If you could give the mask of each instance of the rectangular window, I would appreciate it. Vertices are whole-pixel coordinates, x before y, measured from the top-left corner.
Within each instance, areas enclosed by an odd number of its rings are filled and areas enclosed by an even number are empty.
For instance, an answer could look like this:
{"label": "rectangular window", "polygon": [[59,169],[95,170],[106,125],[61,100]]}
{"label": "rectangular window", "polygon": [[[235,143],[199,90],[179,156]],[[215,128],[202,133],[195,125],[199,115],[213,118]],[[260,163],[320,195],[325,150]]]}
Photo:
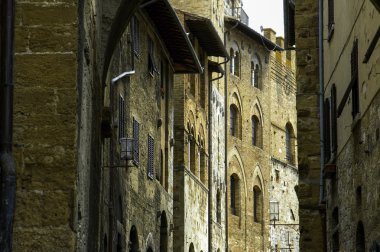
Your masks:
{"label": "rectangular window", "polygon": [[359,90],[358,69],[358,42],[359,41],[355,40],[351,54],[351,72],[352,92],[352,117],[355,118],[355,117],[359,112]]}
{"label": "rectangular window", "polygon": [[150,179],[154,179],[154,140],[152,136],[148,135],[148,157],[147,170],[147,174]]}
{"label": "rectangular window", "polygon": [[148,39],[148,69],[149,73],[153,76],[155,71],[156,72],[157,72],[157,68],[155,64],[154,57],[154,44],[151,38],[149,36]]}
{"label": "rectangular window", "polygon": [[118,107],[119,113],[118,127],[119,131],[119,138],[125,138],[125,101],[124,99],[120,94],[119,99],[119,109]]}
{"label": "rectangular window", "polygon": [[138,165],[139,163],[139,124],[134,118],[133,120],[133,137],[134,141],[133,150],[133,160],[134,164]]}
{"label": "rectangular window", "polygon": [[328,39],[330,39],[331,38],[333,30],[334,30],[334,0],[328,0],[328,32],[329,30]]}
{"label": "rectangular window", "polygon": [[132,36],[133,48],[134,52],[138,57],[140,54],[140,38],[139,23],[138,19],[134,16],[131,23],[132,25]]}

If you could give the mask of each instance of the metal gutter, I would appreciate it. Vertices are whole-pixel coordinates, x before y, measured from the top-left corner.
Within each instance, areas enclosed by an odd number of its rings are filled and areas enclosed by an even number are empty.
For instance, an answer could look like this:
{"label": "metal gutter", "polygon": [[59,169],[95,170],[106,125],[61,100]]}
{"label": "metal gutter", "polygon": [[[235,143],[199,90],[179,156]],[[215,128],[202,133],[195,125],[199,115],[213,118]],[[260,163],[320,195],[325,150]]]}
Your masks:
{"label": "metal gutter", "polygon": [[1,17],[0,25],[1,41],[0,53],[1,57],[0,62],[0,177],[1,181],[0,196],[1,201],[0,206],[0,251],[5,252],[12,251],[13,222],[15,206],[16,180],[15,164],[12,151],[13,117],[13,73],[14,29],[14,22],[15,4],[14,0],[5,0],[0,3]]}

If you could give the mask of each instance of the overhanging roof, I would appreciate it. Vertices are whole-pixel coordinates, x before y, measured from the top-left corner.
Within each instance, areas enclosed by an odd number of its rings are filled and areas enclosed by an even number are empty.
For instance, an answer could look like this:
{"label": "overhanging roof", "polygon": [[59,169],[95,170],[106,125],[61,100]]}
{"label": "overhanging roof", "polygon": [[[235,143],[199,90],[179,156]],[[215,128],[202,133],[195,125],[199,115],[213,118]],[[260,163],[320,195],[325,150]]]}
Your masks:
{"label": "overhanging roof", "polygon": [[225,57],[227,58],[229,57],[228,53],[225,48],[223,43],[210,19],[186,13],[185,16],[185,21],[190,30],[197,38],[202,48],[206,51],[209,56]]}
{"label": "overhanging roof", "polygon": [[144,9],[149,17],[155,25],[156,28],[169,53],[173,63],[174,71],[177,73],[201,73],[203,70],[189,39],[175,12],[168,1],[169,0],[158,0],[156,1],[146,0],[142,2],[143,11]]}
{"label": "overhanging roof", "polygon": [[231,26],[233,26],[248,36],[264,46],[269,50],[278,51],[283,51],[284,49],[279,46],[268,39],[262,35],[240,21],[230,17],[225,17],[225,22]]}

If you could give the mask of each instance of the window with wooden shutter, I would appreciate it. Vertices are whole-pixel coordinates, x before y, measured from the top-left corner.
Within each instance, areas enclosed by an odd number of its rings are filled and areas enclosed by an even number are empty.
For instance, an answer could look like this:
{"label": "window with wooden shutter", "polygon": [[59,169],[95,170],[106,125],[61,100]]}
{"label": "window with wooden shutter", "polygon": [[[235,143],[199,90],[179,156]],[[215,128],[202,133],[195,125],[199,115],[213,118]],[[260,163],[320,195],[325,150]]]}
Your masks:
{"label": "window with wooden shutter", "polygon": [[133,137],[134,141],[133,150],[133,160],[134,164],[138,165],[139,163],[139,124],[134,118],[133,120]]}
{"label": "window with wooden shutter", "polygon": [[330,138],[330,103],[329,99],[325,99],[324,110],[325,115],[324,122],[324,145],[325,159],[325,163],[328,163],[331,157]]}
{"label": "window with wooden shutter", "polygon": [[148,135],[148,157],[147,170],[147,174],[149,178],[154,179],[154,140],[152,136]]}
{"label": "window with wooden shutter", "polygon": [[359,41],[355,40],[351,54],[351,72],[352,92],[352,117],[355,118],[355,117],[359,112],[359,91],[358,70],[358,42]]}
{"label": "window with wooden shutter", "polygon": [[119,139],[121,138],[125,138],[125,101],[124,99],[120,94],[119,99],[119,106],[118,110],[119,114],[118,123],[119,135]]}
{"label": "window with wooden shutter", "polygon": [[334,0],[328,0],[328,40],[330,40],[332,36],[334,29]]}
{"label": "window with wooden shutter", "polygon": [[337,111],[336,92],[336,88],[335,84],[333,84],[331,90],[331,108],[330,106],[331,113],[331,149],[332,153],[336,154],[337,150],[337,114],[336,109]]}

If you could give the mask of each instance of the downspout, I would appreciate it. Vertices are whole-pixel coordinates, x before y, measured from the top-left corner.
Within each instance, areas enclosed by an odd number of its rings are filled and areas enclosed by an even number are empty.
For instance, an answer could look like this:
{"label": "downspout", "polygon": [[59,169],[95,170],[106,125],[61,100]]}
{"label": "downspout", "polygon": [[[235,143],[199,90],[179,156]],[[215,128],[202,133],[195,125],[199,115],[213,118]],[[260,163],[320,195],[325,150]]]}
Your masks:
{"label": "downspout", "polygon": [[109,252],[112,252],[114,248],[116,238],[115,233],[116,226],[114,212],[115,206],[114,195],[115,191],[114,184],[115,171],[114,156],[114,146],[116,142],[114,134],[114,120],[115,122],[114,115],[114,85],[120,80],[128,76],[135,74],[135,70],[133,46],[133,41],[131,44],[131,61],[132,69],[128,71],[122,73],[116,77],[112,78],[109,89],[110,105],[111,123],[110,121],[111,127],[111,131],[109,151],[109,163],[110,161],[109,167],[110,171],[109,172],[109,181],[110,185],[109,194],[109,235],[108,239],[109,247]]}
{"label": "downspout", "polygon": [[14,18],[15,2],[12,0],[3,0],[0,4],[1,17],[0,25],[1,39],[0,46],[1,44],[0,53],[1,57],[0,62],[0,133],[0,172],[1,186],[0,191],[1,195],[0,212],[0,251],[5,252],[12,251],[12,244],[13,224],[15,205],[16,183],[15,163],[12,153],[13,116],[13,66]]}
{"label": "downspout", "polygon": [[[224,77],[224,72],[222,72],[220,76],[210,80],[208,86],[208,117],[209,123],[208,128],[208,147],[209,151],[208,168],[208,187],[209,193],[208,197],[209,215],[209,237],[208,235],[209,241],[209,252],[213,251],[212,248],[212,213],[211,209],[212,203],[212,171],[212,160],[213,156],[212,145],[212,126],[213,128],[212,120],[212,116],[213,116],[211,103],[212,99],[211,97],[212,95],[212,82],[220,79]],[[225,63],[223,62],[218,65]]]}
{"label": "downspout", "polygon": [[321,151],[320,158],[320,195],[319,204],[320,206],[324,205],[320,211],[322,226],[323,234],[322,234],[324,242],[323,241],[324,247],[324,251],[327,251],[326,215],[325,210],[326,207],[324,202],[324,185],[323,172],[325,163],[324,158],[325,160],[324,145],[324,112],[324,52],[323,27],[324,29],[323,20],[323,0],[319,0],[319,73],[320,91],[319,98],[320,121],[320,153]]}
{"label": "downspout", "polygon": [[320,195],[319,204],[323,204],[322,203],[324,196],[324,182],[323,178],[324,160],[325,156],[324,151],[324,61],[323,30],[323,0],[319,0],[319,81],[320,85],[319,96],[320,123],[320,153],[321,151],[320,158]]}
{"label": "downspout", "polygon": [[[225,219],[226,225],[225,229],[226,235],[226,252],[228,252],[228,189],[227,185],[228,179],[228,167],[227,163],[228,151],[228,145],[227,147],[228,141],[227,137],[228,135],[227,124],[228,122],[227,117],[228,119],[227,94],[228,96],[227,87],[227,63],[229,59],[228,60],[224,62],[225,68],[224,89],[224,98],[225,118],[225,123],[224,121],[225,129],[225,155],[224,159],[225,165],[225,181],[226,185],[225,200],[225,205],[226,203],[225,210]],[[238,26],[239,22],[237,21],[235,25],[233,26],[228,30],[224,32],[224,45],[226,48],[227,44],[227,33],[229,32]]]}

